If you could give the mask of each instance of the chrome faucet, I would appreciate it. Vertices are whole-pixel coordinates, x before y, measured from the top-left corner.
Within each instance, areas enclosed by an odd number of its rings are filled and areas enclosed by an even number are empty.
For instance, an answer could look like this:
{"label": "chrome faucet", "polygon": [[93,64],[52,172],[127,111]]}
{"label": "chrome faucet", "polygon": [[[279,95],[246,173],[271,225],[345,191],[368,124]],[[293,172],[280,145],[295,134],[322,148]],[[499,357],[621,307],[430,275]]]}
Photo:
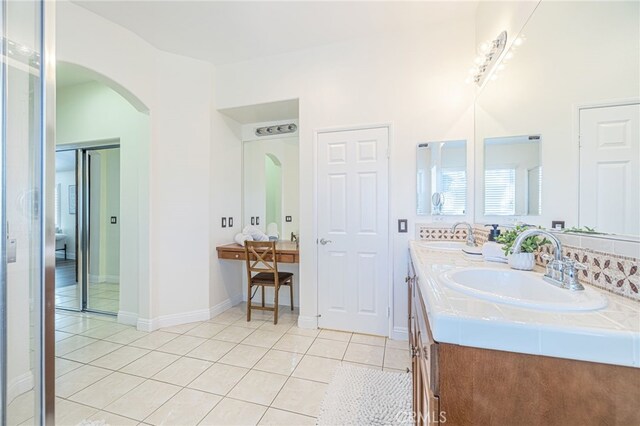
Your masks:
{"label": "chrome faucet", "polygon": [[451,228],[451,232],[454,233],[457,227],[463,225],[467,227],[467,234],[466,245],[471,247],[475,247],[476,245],[475,237],[473,233],[473,229],[471,225],[467,222],[455,222]]}
{"label": "chrome faucet", "polygon": [[531,229],[523,232],[518,235],[513,244],[513,254],[520,253],[522,244],[528,237],[540,235],[549,239],[552,243],[554,247],[554,257],[543,253],[542,258],[548,261],[543,279],[551,284],[574,291],[577,290],[584,290],[584,288],[578,281],[577,277],[579,269],[586,269],[586,266],[571,259],[563,256],[562,244],[558,238],[550,232],[539,229]]}

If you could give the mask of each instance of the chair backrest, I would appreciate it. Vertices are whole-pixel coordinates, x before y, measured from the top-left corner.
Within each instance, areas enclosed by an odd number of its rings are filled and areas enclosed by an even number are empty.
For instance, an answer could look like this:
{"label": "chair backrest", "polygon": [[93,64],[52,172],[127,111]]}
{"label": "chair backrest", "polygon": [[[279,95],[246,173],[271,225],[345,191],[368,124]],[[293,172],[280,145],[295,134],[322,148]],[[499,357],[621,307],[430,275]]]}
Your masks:
{"label": "chair backrest", "polygon": [[248,277],[250,278],[254,272],[257,273],[263,272],[272,273],[277,280],[278,273],[276,253],[276,241],[245,241],[245,252]]}

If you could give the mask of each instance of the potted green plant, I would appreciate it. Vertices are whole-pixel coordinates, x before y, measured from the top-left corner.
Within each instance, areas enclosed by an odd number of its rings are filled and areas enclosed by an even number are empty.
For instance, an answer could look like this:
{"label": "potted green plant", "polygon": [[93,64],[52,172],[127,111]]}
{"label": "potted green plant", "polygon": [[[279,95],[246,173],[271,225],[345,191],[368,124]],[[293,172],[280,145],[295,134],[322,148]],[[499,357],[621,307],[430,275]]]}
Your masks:
{"label": "potted green plant", "polygon": [[537,236],[531,236],[525,239],[521,244],[519,253],[513,255],[513,246],[518,235],[530,227],[526,225],[516,225],[514,228],[504,231],[496,238],[496,242],[503,244],[503,250],[508,260],[509,265],[514,269],[523,270],[533,270],[535,263],[535,257],[534,253],[542,246],[549,243],[548,239]]}

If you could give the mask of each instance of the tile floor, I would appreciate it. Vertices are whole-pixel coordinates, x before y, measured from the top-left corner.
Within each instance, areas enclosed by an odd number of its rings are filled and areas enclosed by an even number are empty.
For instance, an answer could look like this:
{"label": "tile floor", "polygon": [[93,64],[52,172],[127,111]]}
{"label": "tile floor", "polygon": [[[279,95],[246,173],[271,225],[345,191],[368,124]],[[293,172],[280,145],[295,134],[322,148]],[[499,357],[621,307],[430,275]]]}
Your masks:
{"label": "tile floor", "polygon": [[[314,424],[328,383],[335,368],[342,363],[392,371],[406,371],[410,363],[406,342],[371,336],[325,330],[307,330],[296,327],[297,315],[285,311],[277,325],[273,325],[268,312],[257,312],[250,323],[246,322],[243,307],[237,306],[208,321],[186,324],[147,333],[116,323],[112,317],[79,314],[59,311],[56,316],[57,357],[56,362],[56,425],[75,425],[86,419],[102,421],[112,425],[146,424],[155,425],[297,425]],[[11,424],[31,424],[27,410],[12,412]],[[29,407],[29,393],[13,402]]]}
{"label": "tile floor", "polygon": [[[117,312],[119,309],[119,283],[89,283],[88,298],[88,309],[106,312]],[[56,288],[56,307],[60,308],[79,309],[80,305],[79,298],[78,284],[73,284]]]}

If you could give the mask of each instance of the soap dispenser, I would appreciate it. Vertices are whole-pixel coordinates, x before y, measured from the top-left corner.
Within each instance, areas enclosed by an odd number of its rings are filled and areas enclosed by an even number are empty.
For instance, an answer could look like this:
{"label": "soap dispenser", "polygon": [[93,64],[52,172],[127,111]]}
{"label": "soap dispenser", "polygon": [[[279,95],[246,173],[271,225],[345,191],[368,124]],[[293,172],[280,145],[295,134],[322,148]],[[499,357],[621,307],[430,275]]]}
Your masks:
{"label": "soap dispenser", "polygon": [[489,233],[488,237],[488,241],[495,241],[496,237],[498,237],[500,234],[500,230],[498,229],[499,225],[497,224],[487,224],[486,227],[492,227],[492,228]]}
{"label": "soap dispenser", "polygon": [[500,235],[499,224],[488,224],[484,226],[492,228],[489,233],[487,242],[483,244],[482,249],[482,254],[485,261],[504,263],[507,263],[507,259],[504,253],[502,244],[497,243],[496,238]]}

